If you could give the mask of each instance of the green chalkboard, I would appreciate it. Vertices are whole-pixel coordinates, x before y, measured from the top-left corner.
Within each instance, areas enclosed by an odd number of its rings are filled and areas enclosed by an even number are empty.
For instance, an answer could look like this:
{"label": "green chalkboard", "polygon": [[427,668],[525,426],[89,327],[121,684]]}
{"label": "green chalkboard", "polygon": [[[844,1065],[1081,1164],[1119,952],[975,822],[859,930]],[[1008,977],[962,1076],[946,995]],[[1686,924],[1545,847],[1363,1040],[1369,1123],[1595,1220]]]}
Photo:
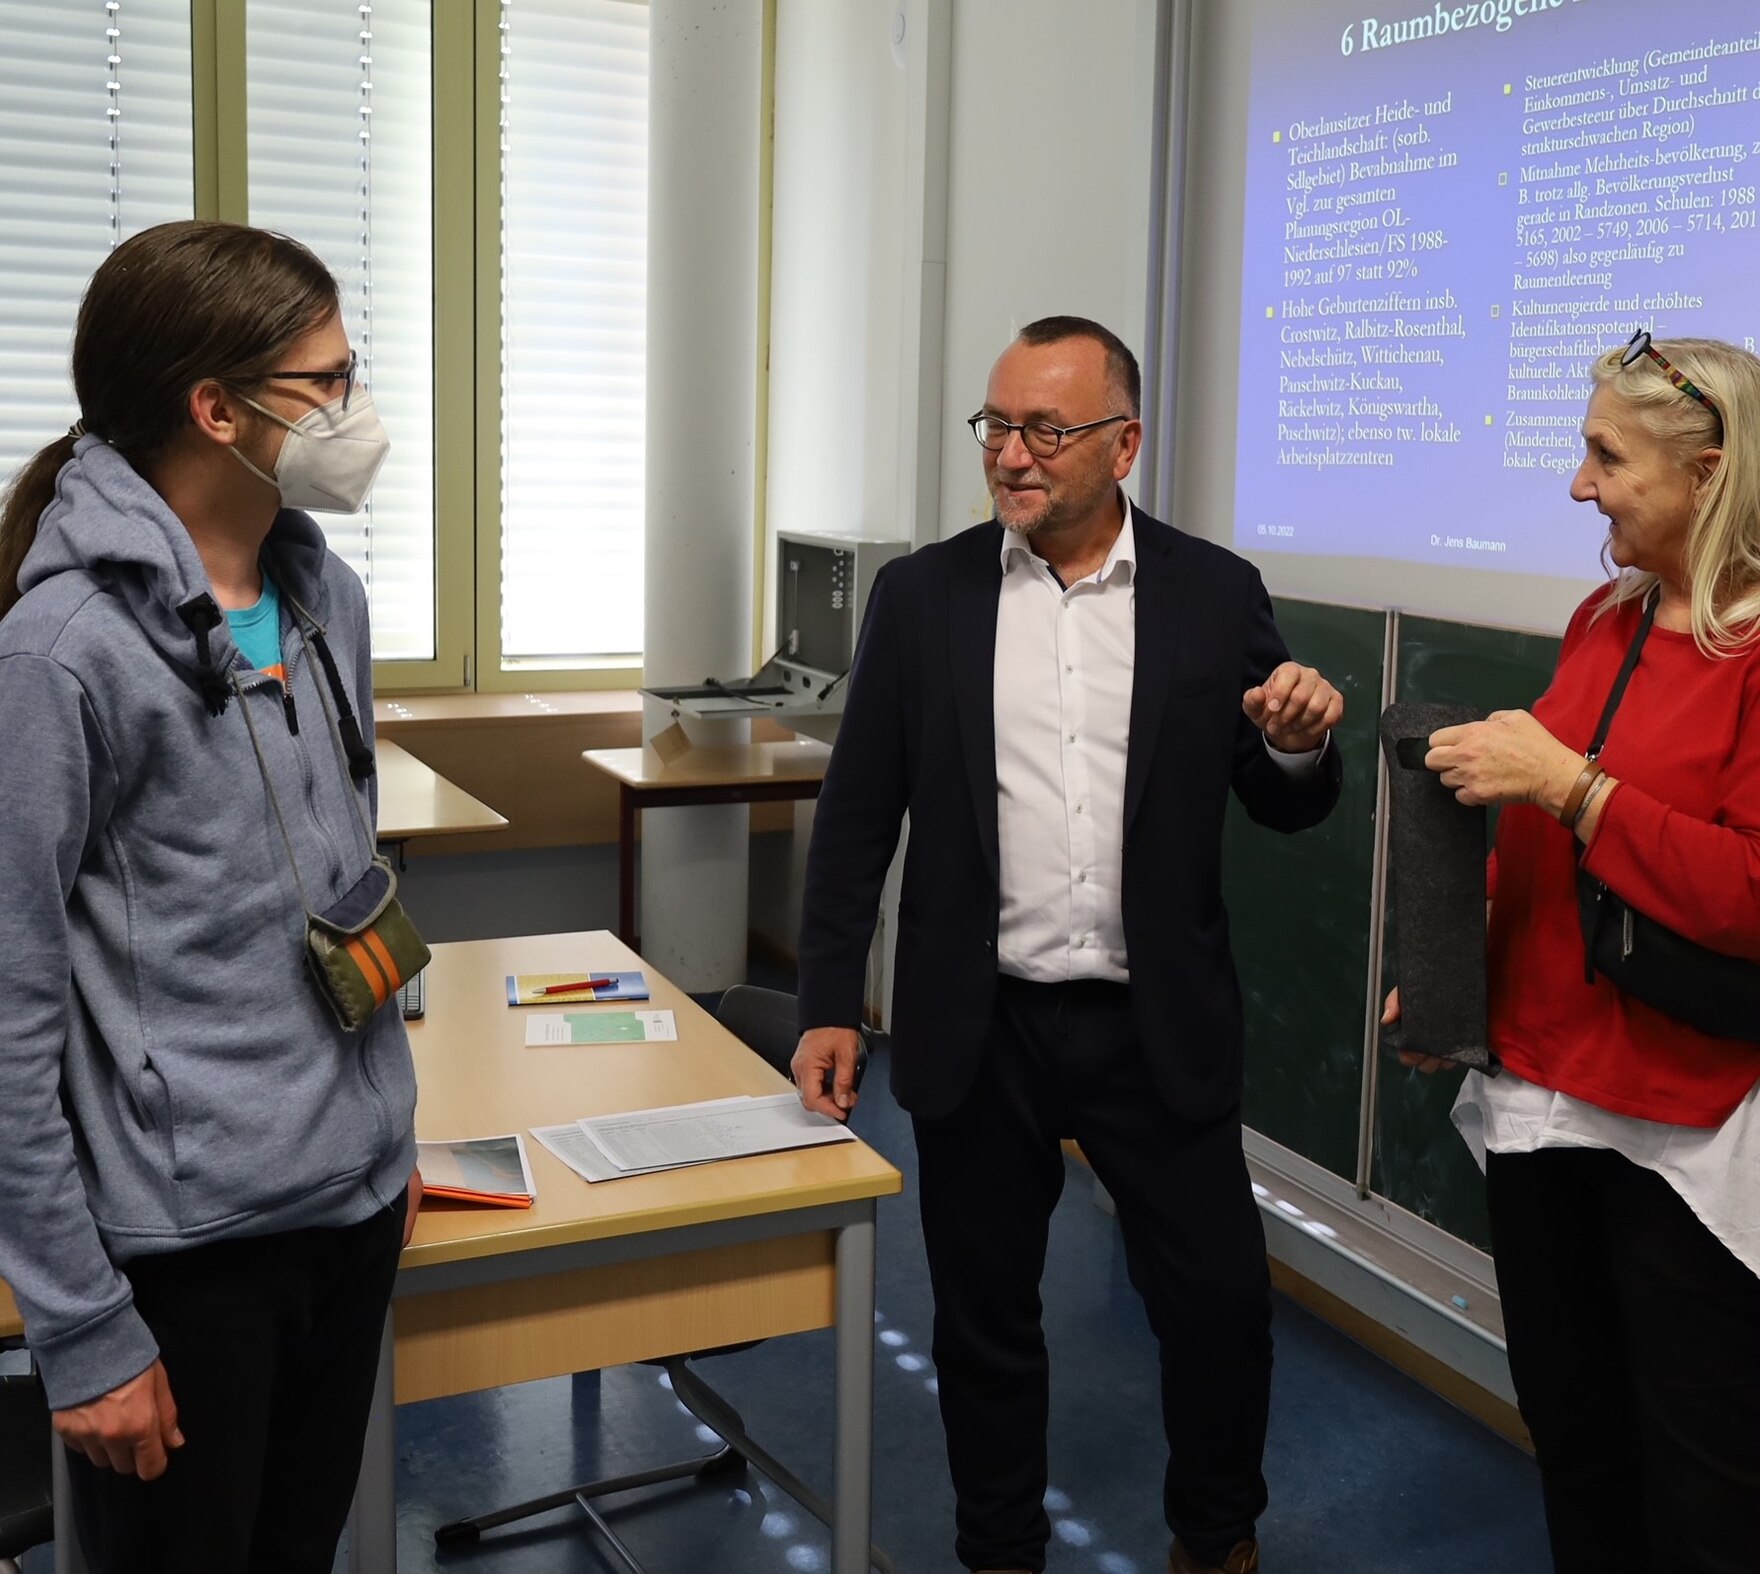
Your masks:
{"label": "green chalkboard", "polygon": [[1356,1175],[1374,834],[1377,734],[1385,638],[1384,613],[1278,598],[1273,605],[1280,630],[1295,659],[1316,667],[1343,692],[1347,711],[1334,743],[1343,751],[1344,781],[1340,803],[1321,827],[1289,837],[1254,826],[1236,802],[1231,804],[1224,845],[1225,894],[1245,1008],[1247,1045],[1243,1117],[1247,1125],[1350,1181]]}
{"label": "green chalkboard", "polygon": [[[1452,1071],[1429,1075],[1404,1069],[1390,1053],[1380,1063],[1372,1189],[1474,1244],[1490,1249],[1482,1177],[1447,1116],[1461,1077]],[[1560,642],[1553,637],[1412,616],[1401,616],[1398,635],[1396,693],[1400,700],[1471,705],[1484,710],[1529,708],[1549,684]],[[1389,929],[1384,955],[1383,994],[1399,977]]]}

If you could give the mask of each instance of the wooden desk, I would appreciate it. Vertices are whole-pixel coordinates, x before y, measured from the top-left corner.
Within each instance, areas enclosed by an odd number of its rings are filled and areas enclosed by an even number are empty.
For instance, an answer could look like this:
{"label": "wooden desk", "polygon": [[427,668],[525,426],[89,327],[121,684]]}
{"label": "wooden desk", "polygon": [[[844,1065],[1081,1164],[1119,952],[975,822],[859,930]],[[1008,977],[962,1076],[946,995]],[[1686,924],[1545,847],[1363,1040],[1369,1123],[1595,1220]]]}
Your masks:
{"label": "wooden desk", "polygon": [[20,1336],[23,1332],[22,1318],[9,1288],[4,1282],[0,1282],[0,1338],[8,1338]]}
{"label": "wooden desk", "polygon": [[[589,1186],[527,1135],[538,1199],[530,1211],[460,1210],[424,1213],[400,1269],[350,1540],[354,1574],[380,1574],[395,1567],[393,1400],[405,1402],[831,1325],[837,1332],[834,1574],[859,1574],[867,1568],[870,1522],[875,1199],[901,1190],[899,1173],[860,1143],[751,1158]],[[786,1082],[605,931],[581,934],[438,945],[428,972],[426,1017],[409,1026],[419,1085],[418,1132],[427,1139],[500,1134],[594,1114],[736,1094],[779,1091]],[[644,967],[656,1007],[677,1013],[677,1044],[531,1049],[522,1044],[527,1011],[507,1008],[502,980],[514,971],[561,971]]]}
{"label": "wooden desk", "polygon": [[755,803],[817,798],[831,751],[825,744],[799,741],[693,747],[667,760],[650,747],[585,751],[586,763],[616,780],[619,790],[619,937],[627,944],[635,944],[635,845],[637,817],[642,809],[707,804]]}
{"label": "wooden desk", "polygon": [[378,838],[384,842],[402,842],[412,838],[503,829],[509,824],[505,817],[451,783],[393,741],[379,738],[375,744],[378,778]]}

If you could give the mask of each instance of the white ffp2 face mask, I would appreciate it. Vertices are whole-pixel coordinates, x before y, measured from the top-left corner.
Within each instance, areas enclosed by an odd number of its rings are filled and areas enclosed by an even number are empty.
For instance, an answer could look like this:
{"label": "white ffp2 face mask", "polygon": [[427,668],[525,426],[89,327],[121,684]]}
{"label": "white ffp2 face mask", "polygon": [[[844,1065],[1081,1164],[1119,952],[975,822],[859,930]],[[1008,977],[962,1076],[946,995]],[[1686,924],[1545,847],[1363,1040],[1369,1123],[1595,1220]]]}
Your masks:
{"label": "white ffp2 face mask", "polygon": [[349,514],[360,510],[389,451],[389,439],[373,405],[370,393],[356,389],[345,413],[341,397],[292,422],[250,399],[244,402],[287,430],[272,477],[249,460],[234,443],[230,451],[252,474],[277,489],[284,507]]}

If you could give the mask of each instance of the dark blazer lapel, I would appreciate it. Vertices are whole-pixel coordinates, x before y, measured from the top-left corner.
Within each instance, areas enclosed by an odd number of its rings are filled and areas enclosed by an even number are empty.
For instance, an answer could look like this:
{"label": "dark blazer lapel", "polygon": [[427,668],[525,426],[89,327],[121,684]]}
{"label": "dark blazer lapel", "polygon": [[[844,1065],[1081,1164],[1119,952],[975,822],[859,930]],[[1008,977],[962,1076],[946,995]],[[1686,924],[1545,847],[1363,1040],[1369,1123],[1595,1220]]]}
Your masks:
{"label": "dark blazer lapel", "polygon": [[1124,830],[1127,837],[1147,783],[1150,767],[1158,744],[1177,651],[1190,634],[1191,584],[1177,572],[1177,535],[1166,526],[1138,512],[1133,515],[1137,557],[1134,612],[1135,646],[1123,813]]}
{"label": "dark blazer lapel", "polygon": [[1000,578],[1000,527],[992,525],[971,531],[971,550],[957,563],[948,588],[950,674],[966,766],[983,853],[992,877],[999,877],[997,781],[995,763],[994,666]]}

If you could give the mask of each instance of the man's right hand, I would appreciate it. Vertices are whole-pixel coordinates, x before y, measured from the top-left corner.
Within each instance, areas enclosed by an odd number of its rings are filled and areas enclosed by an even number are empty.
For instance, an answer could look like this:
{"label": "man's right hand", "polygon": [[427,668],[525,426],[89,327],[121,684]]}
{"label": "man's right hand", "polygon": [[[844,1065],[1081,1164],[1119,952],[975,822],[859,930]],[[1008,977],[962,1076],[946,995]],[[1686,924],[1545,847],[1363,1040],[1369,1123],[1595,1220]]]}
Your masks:
{"label": "man's right hand", "polygon": [[177,1424],[177,1410],[162,1361],[155,1360],[151,1367],[115,1389],[86,1404],[53,1412],[54,1429],[68,1447],[84,1454],[94,1465],[150,1481],[162,1475],[167,1467],[167,1452],[182,1446],[185,1440]]}
{"label": "man's right hand", "polygon": [[[811,1029],[802,1034],[791,1062],[791,1073],[805,1109],[844,1121],[860,1097],[853,1089],[860,1036],[855,1028],[820,1027]],[[832,1091],[828,1094],[825,1090],[827,1072],[832,1073]]]}

